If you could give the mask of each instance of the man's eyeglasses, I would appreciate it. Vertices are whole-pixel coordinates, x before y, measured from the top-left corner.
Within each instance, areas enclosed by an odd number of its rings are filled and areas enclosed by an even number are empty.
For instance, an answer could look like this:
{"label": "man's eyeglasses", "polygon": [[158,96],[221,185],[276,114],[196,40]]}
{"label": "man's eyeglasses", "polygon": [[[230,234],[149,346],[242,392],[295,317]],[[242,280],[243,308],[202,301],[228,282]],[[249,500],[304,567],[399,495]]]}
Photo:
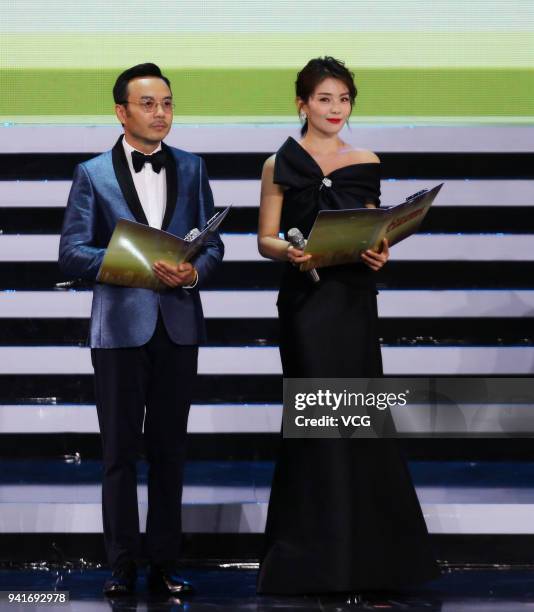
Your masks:
{"label": "man's eyeglasses", "polygon": [[170,113],[175,109],[175,105],[171,99],[165,99],[159,102],[153,99],[145,99],[138,102],[125,101],[121,102],[122,105],[133,104],[140,106],[143,111],[148,114],[154,112],[160,104],[165,113]]}

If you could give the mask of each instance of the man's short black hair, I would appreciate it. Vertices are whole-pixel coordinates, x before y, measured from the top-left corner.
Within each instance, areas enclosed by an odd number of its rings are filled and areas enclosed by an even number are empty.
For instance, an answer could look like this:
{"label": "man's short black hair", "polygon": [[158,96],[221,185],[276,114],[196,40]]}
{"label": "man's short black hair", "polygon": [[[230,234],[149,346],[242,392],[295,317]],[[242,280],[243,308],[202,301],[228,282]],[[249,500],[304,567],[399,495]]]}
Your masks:
{"label": "man's short black hair", "polygon": [[116,104],[121,104],[127,101],[128,91],[128,85],[130,81],[136,78],[147,77],[156,77],[160,78],[170,87],[170,82],[168,78],[163,75],[159,67],[153,63],[144,63],[133,66],[121,73],[118,77],[113,88],[113,96]]}

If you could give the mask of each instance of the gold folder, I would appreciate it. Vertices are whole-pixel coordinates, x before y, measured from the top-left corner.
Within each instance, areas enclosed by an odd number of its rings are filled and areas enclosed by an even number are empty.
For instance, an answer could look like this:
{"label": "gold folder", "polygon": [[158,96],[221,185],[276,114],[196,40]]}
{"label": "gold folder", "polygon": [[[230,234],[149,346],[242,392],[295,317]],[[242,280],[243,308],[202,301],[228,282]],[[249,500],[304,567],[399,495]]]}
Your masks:
{"label": "gold folder", "polygon": [[168,288],[156,276],[152,268],[156,261],[165,261],[173,264],[177,264],[189,261],[198,253],[212,233],[216,231],[230,210],[230,206],[210,219],[200,234],[190,241],[178,237],[162,230],[122,218],[117,223],[108,246],[96,280],[100,282],[124,286],[145,288],[153,290],[160,290]]}
{"label": "gold folder", "polygon": [[360,254],[367,249],[379,250],[385,237],[388,241],[389,246],[394,245],[417,231],[433,202],[443,185],[443,183],[431,189],[420,191],[408,197],[404,203],[388,208],[366,208],[335,210],[323,210],[319,211],[309,236],[304,252],[311,254],[312,258],[300,266],[301,271],[360,261]]}

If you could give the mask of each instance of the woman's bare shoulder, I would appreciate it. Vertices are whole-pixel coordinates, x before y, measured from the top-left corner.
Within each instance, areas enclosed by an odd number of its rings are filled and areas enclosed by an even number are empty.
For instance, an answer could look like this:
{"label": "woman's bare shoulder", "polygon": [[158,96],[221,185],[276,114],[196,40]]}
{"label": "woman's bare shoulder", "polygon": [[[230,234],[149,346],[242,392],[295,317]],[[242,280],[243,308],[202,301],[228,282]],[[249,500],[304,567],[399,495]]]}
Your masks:
{"label": "woman's bare shoulder", "polygon": [[263,165],[264,170],[273,170],[275,165],[276,154],[274,154],[269,157],[268,157],[264,163],[264,167]]}
{"label": "woman's bare shoulder", "polygon": [[373,152],[369,150],[359,149],[352,149],[347,153],[350,157],[351,162],[356,164],[359,163],[380,163],[380,158]]}
{"label": "woman's bare shoulder", "polygon": [[264,162],[262,172],[262,180],[268,179],[272,181],[274,174],[275,163],[276,153],[267,158]]}
{"label": "woman's bare shoulder", "polygon": [[264,163],[262,173],[262,190],[268,189],[271,190],[275,190],[277,194],[281,193],[284,189],[279,185],[274,183],[274,174],[275,166],[276,154],[272,154]]}

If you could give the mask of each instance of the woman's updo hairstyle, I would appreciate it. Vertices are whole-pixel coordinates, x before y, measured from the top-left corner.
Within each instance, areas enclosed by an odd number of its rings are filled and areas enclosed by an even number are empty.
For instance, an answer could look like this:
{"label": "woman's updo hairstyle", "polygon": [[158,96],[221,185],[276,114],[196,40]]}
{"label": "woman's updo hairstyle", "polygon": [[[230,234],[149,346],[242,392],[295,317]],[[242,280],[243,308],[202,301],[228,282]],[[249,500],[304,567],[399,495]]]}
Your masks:
{"label": "woman's updo hairstyle", "polygon": [[[306,102],[321,82],[328,78],[333,78],[342,81],[346,86],[349,93],[351,104],[351,108],[357,95],[357,90],[354,80],[354,74],[346,68],[345,63],[330,56],[326,56],[323,58],[317,58],[310,60],[302,70],[297,75],[297,79],[295,83],[296,96]],[[301,129],[301,135],[304,136],[308,129],[308,122],[306,118]]]}

